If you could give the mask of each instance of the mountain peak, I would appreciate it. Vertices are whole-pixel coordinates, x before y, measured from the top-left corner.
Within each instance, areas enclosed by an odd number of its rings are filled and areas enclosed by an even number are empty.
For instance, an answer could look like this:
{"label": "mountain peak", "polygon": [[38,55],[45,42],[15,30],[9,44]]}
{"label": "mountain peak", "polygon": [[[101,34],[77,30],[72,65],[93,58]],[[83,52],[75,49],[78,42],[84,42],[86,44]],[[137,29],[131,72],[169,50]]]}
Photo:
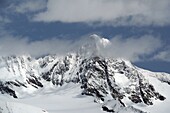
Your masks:
{"label": "mountain peak", "polygon": [[[38,59],[33,59],[29,56],[25,55],[21,56],[14,56],[4,57],[0,58],[0,93],[7,94],[16,98],[22,98],[26,97],[33,96],[40,93],[41,94],[54,93],[56,96],[56,92],[62,93],[61,88],[66,92],[72,91],[84,95],[89,96],[93,96],[94,101],[102,106],[103,111],[113,112],[120,113],[146,113],[145,111],[151,113],[155,113],[150,110],[151,106],[154,111],[154,109],[157,108],[164,110],[164,108],[169,109],[170,100],[169,99],[169,93],[168,89],[170,84],[170,75],[163,73],[156,73],[147,71],[139,68],[132,64],[128,61],[124,59],[119,58],[117,59],[104,57],[105,53],[104,52],[111,43],[108,39],[103,38],[95,34],[94,34],[85,39],[89,40],[84,41],[79,53],[72,53],[65,56],[51,55],[46,56]],[[161,103],[164,107],[158,107],[156,103]],[[77,84],[76,89],[74,88],[73,84]],[[0,112],[2,110],[0,105]],[[66,86],[70,84],[72,86]]]}
{"label": "mountain peak", "polygon": [[99,45],[105,47],[110,44],[112,43],[107,39],[100,36],[96,34],[92,34],[91,36],[90,34],[90,38],[99,46]]}
{"label": "mountain peak", "polygon": [[82,56],[87,57],[98,56],[102,56],[101,54],[102,50],[111,44],[111,43],[108,39],[104,38],[103,38],[100,36],[95,34],[91,34],[93,35],[90,35],[86,41],[84,43],[80,49],[80,52],[79,52]]}
{"label": "mountain peak", "polygon": [[100,57],[98,51],[91,51],[92,47],[96,47],[94,50],[98,48],[97,42],[105,39],[100,37],[93,36],[94,42],[94,46],[92,46],[90,42],[84,47],[87,53],[90,51],[89,55],[98,55],[96,56],[90,56],[85,58],[76,54],[72,54],[65,56],[60,57],[56,56],[49,56],[38,59],[36,59],[33,61],[21,58],[7,59],[1,59],[3,60],[0,64],[0,93],[7,94],[16,98],[22,98],[36,94],[41,93],[46,94],[46,92],[51,90],[51,93],[58,91],[59,87],[62,88],[67,88],[73,91],[78,91],[71,86],[67,87],[65,86],[71,83],[72,84],[77,84],[79,89],[78,93],[88,96],[93,96],[95,101],[96,102],[101,104],[104,111],[122,113],[145,113],[145,109],[140,106],[145,106],[146,110],[151,105],[157,109],[156,103],[162,103],[162,105],[166,105],[166,108],[169,108],[169,103],[165,103],[169,101],[169,90],[161,90],[164,89],[168,89],[170,84],[170,79],[169,74],[165,74],[159,73],[149,72],[136,67],[128,61],[123,59],[116,59],[110,58]]}

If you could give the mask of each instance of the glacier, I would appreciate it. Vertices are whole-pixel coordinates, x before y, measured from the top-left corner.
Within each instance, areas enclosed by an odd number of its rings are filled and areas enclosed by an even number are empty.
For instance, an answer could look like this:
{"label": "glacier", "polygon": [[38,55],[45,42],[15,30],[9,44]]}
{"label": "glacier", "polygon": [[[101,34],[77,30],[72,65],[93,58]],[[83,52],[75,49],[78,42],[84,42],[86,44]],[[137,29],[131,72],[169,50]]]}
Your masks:
{"label": "glacier", "polygon": [[[28,55],[12,56],[0,56],[0,100],[2,101],[0,104],[0,112],[5,113],[33,113],[30,109],[37,113],[45,112],[54,113],[81,113],[101,113],[105,112],[126,113],[153,113],[157,112],[166,113],[170,110],[169,106],[170,102],[170,93],[169,89],[170,85],[170,74],[165,73],[153,72],[139,68],[126,59],[105,57],[102,53],[102,49],[110,45],[111,42],[109,40],[96,35],[89,36],[90,41],[81,46],[77,52],[71,52],[64,56],[58,55],[49,55],[39,58],[35,58]],[[6,107],[6,103],[10,103],[10,106]],[[30,105],[35,107],[30,108]],[[40,108],[46,109],[44,111]],[[7,109],[13,110],[11,112]],[[22,111],[18,111],[19,108]]]}

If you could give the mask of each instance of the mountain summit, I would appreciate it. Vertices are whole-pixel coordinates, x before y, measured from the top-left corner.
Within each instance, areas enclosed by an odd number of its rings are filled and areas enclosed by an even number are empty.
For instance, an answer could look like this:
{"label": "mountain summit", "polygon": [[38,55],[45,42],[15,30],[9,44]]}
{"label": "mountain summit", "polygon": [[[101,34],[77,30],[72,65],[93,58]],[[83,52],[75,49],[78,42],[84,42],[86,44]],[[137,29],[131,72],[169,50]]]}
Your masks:
{"label": "mountain summit", "polygon": [[95,34],[91,35],[90,35],[80,48],[80,54],[85,57],[99,56],[103,56],[102,51],[103,53],[103,51],[107,46],[111,45],[111,43],[108,39],[104,38],[101,37]]}
{"label": "mountain summit", "polygon": [[1,94],[13,96],[11,97],[16,98],[25,98],[29,95],[33,96],[34,95],[39,93],[39,91],[47,91],[52,88],[57,89],[67,84],[73,83],[79,85],[81,90],[79,93],[80,95],[91,96],[93,97],[95,102],[101,105],[103,111],[121,113],[142,113],[147,112],[154,113],[155,108],[164,111],[169,109],[170,98],[168,89],[170,84],[170,75],[165,73],[158,73],[152,72],[139,68],[135,66],[127,60],[119,59],[106,58],[100,55],[100,49],[108,46],[111,42],[107,39],[101,38],[96,35],[91,35],[90,38],[91,41],[82,46],[80,53],[70,53],[66,56],[50,55],[40,58],[36,59],[29,56],[18,56],[0,57],[0,90]]}

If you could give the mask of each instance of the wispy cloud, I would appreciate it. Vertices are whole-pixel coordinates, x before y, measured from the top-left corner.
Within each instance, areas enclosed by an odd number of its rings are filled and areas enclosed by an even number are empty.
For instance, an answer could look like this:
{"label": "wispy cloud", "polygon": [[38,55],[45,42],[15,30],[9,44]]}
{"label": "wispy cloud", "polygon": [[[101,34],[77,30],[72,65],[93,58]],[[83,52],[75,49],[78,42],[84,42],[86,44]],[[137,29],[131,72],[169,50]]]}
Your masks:
{"label": "wispy cloud", "polygon": [[122,26],[129,25],[135,25],[139,26],[150,25],[158,25],[160,26],[170,24],[170,17],[169,13],[170,7],[170,1],[168,0],[68,0],[48,0],[47,5],[47,10],[39,13],[35,15],[34,16],[33,20],[35,21],[52,22],[56,21],[67,22],[71,23],[74,22],[84,22],[88,23],[99,22],[107,24],[118,25],[124,25]]}
{"label": "wispy cloud", "polygon": [[14,55],[18,55],[29,54],[35,57],[38,57],[42,55],[51,54],[60,54],[62,55],[68,52],[69,48],[69,46],[71,43],[71,41],[65,40],[56,39],[56,38],[44,40],[30,42],[27,38],[20,37],[6,36],[2,38],[0,38],[0,55],[3,56]]}
{"label": "wispy cloud", "polygon": [[161,51],[152,58],[155,60],[162,60],[163,61],[170,62],[170,45],[169,47],[165,47],[167,48],[165,49],[162,51]]}
{"label": "wispy cloud", "polygon": [[11,5],[7,8],[9,9],[13,12],[18,13],[23,13],[21,14],[28,13],[35,13],[44,9],[45,9],[47,4],[46,5],[46,0],[24,0],[20,1],[16,2],[18,3],[12,2]]}
{"label": "wispy cloud", "polygon": [[[75,41],[55,38],[43,40],[35,41],[30,42],[27,38],[19,37],[15,37],[8,35],[4,36],[2,37],[4,38],[0,38],[0,55],[3,56],[14,55],[18,55],[29,54],[35,57],[39,57],[43,55],[50,54],[66,55],[68,52],[73,52],[78,51],[78,50],[82,45],[91,41],[92,40],[87,40],[87,37]],[[137,38],[130,38],[124,39],[121,37],[113,37],[110,41],[110,42],[109,46],[100,46],[99,51],[100,55],[107,57],[118,58],[124,58],[133,61],[137,61],[142,60],[140,56],[150,55],[159,48],[161,47],[161,41],[159,38],[155,38],[149,35],[147,35]],[[94,48],[90,48],[88,49],[92,49]]]}
{"label": "wispy cloud", "polygon": [[150,35],[143,35],[145,36],[137,37],[132,37],[126,38],[126,39],[119,36],[117,37],[115,37],[110,40],[111,44],[108,46],[102,49],[101,54],[108,57],[119,58],[124,58],[133,61],[139,61],[146,60],[147,56],[146,58],[147,55],[151,55],[161,47],[162,47],[162,41],[158,38],[156,38]]}

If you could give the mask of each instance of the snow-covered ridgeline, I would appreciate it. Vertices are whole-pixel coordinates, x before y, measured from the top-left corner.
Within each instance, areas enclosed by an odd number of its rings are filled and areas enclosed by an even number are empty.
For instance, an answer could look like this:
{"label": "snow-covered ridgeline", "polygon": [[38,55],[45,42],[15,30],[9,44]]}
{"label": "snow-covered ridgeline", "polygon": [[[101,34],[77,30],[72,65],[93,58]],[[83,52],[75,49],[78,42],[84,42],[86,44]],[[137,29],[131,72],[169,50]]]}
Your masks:
{"label": "snow-covered ridgeline", "polygon": [[[100,103],[103,110],[105,111],[126,112],[130,111],[133,113],[141,113],[145,111],[152,111],[154,107],[158,104],[162,103],[162,105],[169,102],[169,91],[165,89],[169,88],[170,80],[170,75],[165,73],[157,73],[144,70],[135,66],[128,61],[123,59],[105,58],[100,53],[100,49],[110,45],[110,41],[95,35],[90,36],[94,40],[90,43],[88,43],[80,48],[80,51],[75,53],[70,53],[65,56],[52,55],[48,55],[44,57],[36,59],[29,56],[18,56],[0,57],[0,91],[2,94],[14,96],[12,97],[17,98],[24,98],[37,95],[41,93],[50,91],[55,93],[56,89],[57,89],[71,83],[78,84],[81,90],[77,93],[84,95],[89,95],[94,97],[95,102]],[[167,109],[169,107],[163,107]]]}

